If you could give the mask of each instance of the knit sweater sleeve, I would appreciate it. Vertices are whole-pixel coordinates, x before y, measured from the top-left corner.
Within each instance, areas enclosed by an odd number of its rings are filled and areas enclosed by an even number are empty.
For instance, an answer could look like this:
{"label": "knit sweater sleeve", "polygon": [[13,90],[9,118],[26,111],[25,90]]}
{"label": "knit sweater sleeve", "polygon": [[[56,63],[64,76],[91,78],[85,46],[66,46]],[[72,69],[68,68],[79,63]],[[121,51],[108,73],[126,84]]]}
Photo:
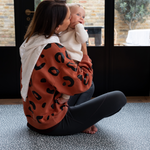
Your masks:
{"label": "knit sweater sleeve", "polygon": [[77,42],[82,44],[86,42],[87,40],[88,42],[88,34],[86,30],[85,30],[83,25],[79,23],[79,25],[78,23],[75,27],[76,37]]}
{"label": "knit sweater sleeve", "polygon": [[44,58],[46,63],[47,63],[46,67],[48,71],[47,78],[48,82],[55,87],[58,92],[61,93],[69,95],[72,95],[84,92],[89,89],[92,83],[93,73],[92,65],[91,60],[88,56],[89,55],[83,55],[83,59],[81,61],[78,65],[72,60],[70,58],[65,48],[61,45],[56,43],[52,43],[50,47],[45,50],[45,56]]}

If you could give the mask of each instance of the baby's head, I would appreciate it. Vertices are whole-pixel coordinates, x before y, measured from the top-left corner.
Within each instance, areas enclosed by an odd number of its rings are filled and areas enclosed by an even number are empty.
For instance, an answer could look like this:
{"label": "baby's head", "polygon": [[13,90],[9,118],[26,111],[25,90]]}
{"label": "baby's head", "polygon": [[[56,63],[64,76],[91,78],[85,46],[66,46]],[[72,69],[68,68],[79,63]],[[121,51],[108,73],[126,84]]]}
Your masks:
{"label": "baby's head", "polygon": [[71,13],[70,26],[71,28],[75,28],[75,25],[78,23],[84,24],[85,20],[84,22],[85,14],[85,10],[84,9],[81,5],[74,3],[72,4],[67,4],[67,5],[69,8]]}

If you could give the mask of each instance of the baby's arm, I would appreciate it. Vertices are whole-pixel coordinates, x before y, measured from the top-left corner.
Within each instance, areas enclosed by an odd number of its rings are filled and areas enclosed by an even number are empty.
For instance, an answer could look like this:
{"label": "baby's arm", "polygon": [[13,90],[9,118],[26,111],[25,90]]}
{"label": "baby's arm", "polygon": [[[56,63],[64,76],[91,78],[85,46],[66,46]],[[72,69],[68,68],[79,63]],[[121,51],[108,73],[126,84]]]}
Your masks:
{"label": "baby's arm", "polygon": [[76,34],[76,38],[77,42],[82,44],[86,42],[87,40],[88,42],[88,34],[86,30],[84,28],[83,24],[78,23],[75,27]]}

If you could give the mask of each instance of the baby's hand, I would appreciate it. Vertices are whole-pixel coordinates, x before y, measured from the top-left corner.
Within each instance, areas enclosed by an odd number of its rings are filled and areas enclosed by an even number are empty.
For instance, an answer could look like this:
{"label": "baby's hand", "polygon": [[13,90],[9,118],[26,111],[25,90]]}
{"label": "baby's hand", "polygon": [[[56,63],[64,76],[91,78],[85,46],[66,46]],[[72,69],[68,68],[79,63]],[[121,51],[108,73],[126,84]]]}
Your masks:
{"label": "baby's hand", "polygon": [[76,22],[72,22],[70,25],[70,27],[74,29],[77,24],[79,24],[79,22],[75,21]]}
{"label": "baby's hand", "polygon": [[60,104],[62,104],[68,101],[70,99],[65,99],[61,97],[57,99]]}

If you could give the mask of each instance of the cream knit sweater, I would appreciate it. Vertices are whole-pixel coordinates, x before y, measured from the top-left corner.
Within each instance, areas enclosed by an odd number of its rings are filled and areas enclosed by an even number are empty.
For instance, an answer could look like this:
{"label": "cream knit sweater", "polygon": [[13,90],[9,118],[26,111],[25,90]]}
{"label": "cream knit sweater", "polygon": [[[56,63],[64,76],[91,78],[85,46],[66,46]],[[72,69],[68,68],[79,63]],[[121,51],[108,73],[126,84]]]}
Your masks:
{"label": "cream knit sweater", "polygon": [[64,44],[64,46],[67,50],[67,51],[71,58],[72,59],[76,61],[79,61],[80,62],[83,56],[83,54],[81,50],[82,44],[86,42],[88,39],[88,35],[86,30],[85,30],[83,25],[81,24],[77,24],[75,27],[75,29],[69,28],[65,31],[60,34],[60,41],[63,46]]}

